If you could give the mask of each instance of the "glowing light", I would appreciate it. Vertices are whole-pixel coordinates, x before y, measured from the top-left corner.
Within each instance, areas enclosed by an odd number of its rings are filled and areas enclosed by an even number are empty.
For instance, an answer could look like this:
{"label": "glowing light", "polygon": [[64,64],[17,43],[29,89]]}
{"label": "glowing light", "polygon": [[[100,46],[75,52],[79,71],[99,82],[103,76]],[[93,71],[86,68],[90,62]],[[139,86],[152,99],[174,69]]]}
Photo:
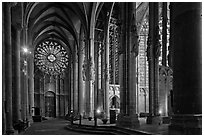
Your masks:
{"label": "glowing light", "polygon": [[162,114],[162,110],[159,110],[159,114]]}
{"label": "glowing light", "polygon": [[101,112],[98,108],[96,112],[99,114],[101,113]]}
{"label": "glowing light", "polygon": [[24,46],[23,50],[26,54],[28,51],[29,50],[25,47]]}

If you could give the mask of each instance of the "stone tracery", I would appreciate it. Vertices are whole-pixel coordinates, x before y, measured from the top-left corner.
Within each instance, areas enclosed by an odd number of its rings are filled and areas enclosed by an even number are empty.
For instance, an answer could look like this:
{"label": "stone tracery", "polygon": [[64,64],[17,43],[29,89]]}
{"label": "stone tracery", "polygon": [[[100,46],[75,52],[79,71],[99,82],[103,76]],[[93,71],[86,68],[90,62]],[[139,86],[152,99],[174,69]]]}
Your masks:
{"label": "stone tracery", "polygon": [[55,75],[57,75],[63,72],[67,68],[68,64],[68,55],[66,51],[63,46],[62,46],[58,43],[54,41],[44,41],[36,47],[35,54],[35,62],[39,69],[44,72],[48,74]]}

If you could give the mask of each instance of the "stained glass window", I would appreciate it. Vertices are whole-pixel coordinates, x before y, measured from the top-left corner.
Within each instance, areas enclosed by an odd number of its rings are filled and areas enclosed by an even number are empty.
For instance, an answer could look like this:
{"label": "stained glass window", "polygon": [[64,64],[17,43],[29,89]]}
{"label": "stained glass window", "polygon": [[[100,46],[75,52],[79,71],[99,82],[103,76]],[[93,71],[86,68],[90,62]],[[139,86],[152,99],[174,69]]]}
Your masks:
{"label": "stained glass window", "polygon": [[51,75],[56,75],[60,74],[67,68],[68,64],[68,55],[64,47],[57,42],[55,41],[44,41],[36,47],[35,52],[35,61],[36,67],[37,65],[39,69],[44,72]]}
{"label": "stained glass window", "polygon": [[118,52],[119,50],[118,33],[117,19],[112,17],[111,18],[110,23],[109,34],[109,38],[110,46],[109,44],[110,48],[109,46],[110,51],[108,52],[110,52],[109,56],[110,62],[109,66],[110,78],[110,84],[119,84],[119,56]]}

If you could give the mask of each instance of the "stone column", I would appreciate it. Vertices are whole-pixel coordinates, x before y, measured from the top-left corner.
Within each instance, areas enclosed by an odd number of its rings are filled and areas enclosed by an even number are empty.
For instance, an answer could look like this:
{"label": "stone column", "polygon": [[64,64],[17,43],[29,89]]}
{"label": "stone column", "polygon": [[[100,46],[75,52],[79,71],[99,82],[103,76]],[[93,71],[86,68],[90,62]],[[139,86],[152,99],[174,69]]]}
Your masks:
{"label": "stone column", "polygon": [[94,93],[93,91],[94,71],[94,63],[93,58],[94,60],[94,54],[93,56],[94,52],[94,43],[93,38],[89,38],[89,40],[86,40],[85,57],[84,68],[85,78],[86,100],[86,116],[91,117],[93,117],[94,103],[94,95],[93,97]]}
{"label": "stone column", "polygon": [[98,75],[99,75],[98,71],[99,73],[98,68],[98,54],[99,46],[99,42],[94,43],[96,44],[95,47],[96,45],[94,53],[95,55],[94,54],[95,58],[94,60],[95,68],[95,75],[94,90],[94,110],[97,110],[98,108],[98,94],[99,84]]}
{"label": "stone column", "polygon": [[42,82],[43,80],[43,85],[42,83],[43,87],[42,94],[41,93],[42,97],[41,95],[41,101],[42,105],[41,108],[42,112],[42,116],[45,116],[45,99],[46,87],[46,83],[47,85],[46,80],[46,74],[44,74],[43,77]]}
{"label": "stone column", "polygon": [[167,51],[166,53],[167,49],[167,2],[163,2],[162,5],[162,18],[163,16],[162,23],[162,65],[165,66],[167,65],[167,60],[166,62],[167,58]]}
{"label": "stone column", "polygon": [[104,78],[105,82],[104,83],[105,86],[104,91],[105,89],[104,94],[104,110],[106,114],[106,115],[109,119],[109,79],[110,81],[109,74],[109,60],[110,62],[109,57],[109,49],[110,51],[109,44],[110,44],[109,41],[109,27],[107,27],[106,41],[105,46],[104,52],[105,54],[105,65],[104,63],[105,67]]}
{"label": "stone column", "polygon": [[[62,88],[61,83],[62,85],[61,81],[62,83],[61,78],[61,76],[59,75],[58,81],[59,89],[59,93],[58,106],[59,113],[59,117],[61,117],[62,108],[61,104],[62,98]],[[72,108],[72,110],[73,110],[73,109]]]}
{"label": "stone column", "polygon": [[59,117],[60,116],[59,111],[59,95],[60,97],[59,92],[59,76],[57,75],[55,79],[55,83],[56,97],[56,117]]}
{"label": "stone column", "polygon": [[75,114],[77,114],[79,110],[78,105],[78,100],[79,102],[78,97],[78,55],[77,50],[75,50],[74,57],[75,55],[73,65],[74,79],[74,83],[73,81],[74,87],[74,110],[73,110]]}
{"label": "stone column", "polygon": [[89,113],[90,109],[89,111],[90,107],[89,109],[90,105],[89,107],[90,94],[89,79],[89,71],[88,56],[88,41],[86,38],[85,45],[85,59],[83,63],[83,68],[84,74],[85,86],[86,98],[85,105],[86,103],[85,113],[85,117],[89,118],[87,117],[89,117]]}
{"label": "stone column", "polygon": [[43,78],[41,75],[39,78],[39,83],[40,81],[39,86],[40,84],[39,98],[39,102],[40,114],[42,117],[42,108],[43,104],[42,106],[42,100],[41,99],[43,95],[43,87],[44,83]]}
{"label": "stone column", "polygon": [[104,79],[104,63],[105,65],[104,56],[104,45],[106,44],[102,43],[101,48],[101,53],[100,58],[101,62],[100,66],[101,64],[100,70],[101,74],[100,72],[101,76],[100,85],[99,97],[100,99],[99,103],[101,107],[101,109],[104,109],[104,87],[103,89],[104,85],[104,82],[105,84]]}
{"label": "stone column", "polygon": [[29,83],[29,89],[28,93],[29,93],[28,97],[29,101],[28,99],[29,103],[29,112],[30,116],[34,116],[34,53],[33,53],[28,56],[31,56],[27,59],[29,59],[28,66]]}
{"label": "stone column", "polygon": [[20,39],[21,33],[21,27],[20,25],[16,25],[15,28],[15,37],[14,41],[15,39],[14,45],[15,43],[14,54],[14,62],[15,60],[14,66],[15,64],[14,69],[14,83],[13,81],[14,85],[13,86],[15,87],[15,91],[13,91],[14,96],[13,97],[14,100],[13,103],[14,101],[13,105],[14,103],[13,109],[14,113],[13,114],[13,121],[16,123],[18,123],[18,120],[21,120],[21,109],[20,111],[21,107],[21,97],[20,76],[21,72],[20,71],[20,63],[21,65],[20,58],[20,43],[21,37]]}
{"label": "stone column", "polygon": [[71,102],[71,111],[75,110],[74,109],[74,94],[73,81],[74,81],[73,78],[73,62],[70,62],[70,72],[69,70],[70,74],[70,92],[71,92],[70,96]]}
{"label": "stone column", "polygon": [[136,18],[135,11],[136,3],[121,3],[121,8],[122,32],[120,48],[120,73],[119,71],[120,77],[120,92],[121,110],[122,110],[118,117],[117,124],[119,126],[134,128],[139,126],[139,123],[138,116],[136,113],[136,57],[138,54],[138,48],[137,33],[135,19]]}
{"label": "stone column", "polygon": [[[5,32],[5,30],[7,30],[6,28],[7,22],[5,22],[5,18],[7,18],[8,17],[6,12],[5,11],[6,6],[5,4],[7,3],[3,3],[2,6],[2,13],[3,11],[2,18],[2,45],[3,43],[2,50],[2,64],[5,64],[6,60],[6,55],[5,51],[6,47],[5,43],[6,39],[5,37],[7,36]],[[2,135],[5,135],[6,133],[6,94],[5,96],[6,92],[5,87],[6,86],[5,82],[2,82]],[[5,80],[6,78],[5,72],[6,68],[6,66],[4,65],[2,65],[2,79]]]}
{"label": "stone column", "polygon": [[[170,35],[169,40],[169,44],[168,48],[169,54],[167,56],[168,62],[168,66],[171,68],[173,68],[173,47],[174,35]],[[172,14],[170,13],[170,34],[171,34],[175,33],[173,32],[174,28],[173,30],[174,27],[174,23],[171,21],[172,17]],[[170,8],[170,3],[169,5],[169,10]]]}
{"label": "stone column", "polygon": [[92,36],[89,40],[90,47],[89,48],[89,73],[90,77],[89,78],[90,94],[90,113],[89,113],[92,118],[94,115],[94,91],[95,75],[95,68],[94,57],[95,59],[94,54],[94,39]]}
{"label": "stone column", "polygon": [[11,34],[11,3],[3,3],[3,12],[4,22],[3,20],[4,26],[4,33],[5,33],[4,37],[4,41],[5,59],[5,71],[4,69],[5,77],[5,107],[6,125],[6,134],[13,134],[14,132],[13,126],[12,109],[12,51]]}
{"label": "stone column", "polygon": [[83,78],[83,73],[82,75],[83,70],[83,66],[84,56],[83,52],[84,48],[84,43],[81,38],[79,49],[78,56],[78,102],[79,114],[83,115],[85,111],[85,94]]}
{"label": "stone column", "polygon": [[66,115],[69,114],[69,81],[70,83],[67,70],[65,70],[64,75],[64,87],[65,101],[65,113]]}
{"label": "stone column", "polygon": [[71,66],[69,61],[68,67],[69,65],[68,70],[68,71],[66,75],[68,80],[68,114],[70,114],[72,109],[72,99],[71,94],[72,96],[71,87],[71,70],[70,66]]}
{"label": "stone column", "polygon": [[65,103],[65,99],[64,88],[64,78],[61,74],[60,77],[60,83],[59,81],[60,89],[60,105],[59,103],[60,109],[60,116],[63,117],[65,116],[65,105],[64,107]]}
{"label": "stone column", "polygon": [[181,132],[184,134],[202,134],[202,49],[202,31],[201,27],[202,23],[202,3],[171,3],[170,7],[171,21],[173,25],[173,34],[172,32],[169,34],[174,36],[172,44],[174,50],[173,59],[173,114],[171,122],[170,128]]}
{"label": "stone column", "polygon": [[149,115],[147,119],[147,124],[159,124],[161,123],[161,119],[159,116],[159,105],[158,101],[159,97],[159,73],[158,58],[160,54],[159,34],[158,17],[158,3],[154,2],[150,2],[152,3],[149,3],[149,32],[148,43],[147,52],[149,67]]}

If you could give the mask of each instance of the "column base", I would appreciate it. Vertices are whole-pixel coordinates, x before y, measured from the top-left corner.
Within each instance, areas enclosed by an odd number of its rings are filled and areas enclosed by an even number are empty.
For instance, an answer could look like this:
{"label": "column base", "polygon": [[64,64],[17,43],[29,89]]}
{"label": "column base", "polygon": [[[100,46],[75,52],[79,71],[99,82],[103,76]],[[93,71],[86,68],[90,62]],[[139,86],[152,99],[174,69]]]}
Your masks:
{"label": "column base", "polygon": [[117,118],[116,125],[116,126],[121,127],[133,128],[137,128],[140,127],[139,118],[138,120],[138,115],[137,114],[128,116],[129,115],[125,115],[119,114]]}
{"label": "column base", "polygon": [[6,135],[19,135],[19,134],[18,130],[8,130],[10,131],[6,131]]}
{"label": "column base", "polygon": [[167,116],[166,117],[162,117],[162,124],[170,124],[171,117]]}
{"label": "column base", "polygon": [[190,134],[188,135],[194,134],[198,135],[202,134],[202,114],[196,115],[191,114],[187,115],[183,114],[184,115],[180,114],[182,115],[173,115],[171,120],[171,124],[169,126],[169,132],[174,132],[172,131],[178,132],[184,134]]}
{"label": "column base", "polygon": [[160,116],[148,116],[146,122],[147,124],[160,125],[162,124],[162,117]]}
{"label": "column base", "polygon": [[84,119],[88,119],[90,117],[89,113],[83,112],[82,118]]}
{"label": "column base", "polygon": [[28,127],[30,127],[30,125],[34,122],[32,116],[28,116]]}
{"label": "column base", "polygon": [[14,135],[15,134],[15,130],[13,129],[8,129],[7,131],[6,129],[6,134],[9,135]]}

